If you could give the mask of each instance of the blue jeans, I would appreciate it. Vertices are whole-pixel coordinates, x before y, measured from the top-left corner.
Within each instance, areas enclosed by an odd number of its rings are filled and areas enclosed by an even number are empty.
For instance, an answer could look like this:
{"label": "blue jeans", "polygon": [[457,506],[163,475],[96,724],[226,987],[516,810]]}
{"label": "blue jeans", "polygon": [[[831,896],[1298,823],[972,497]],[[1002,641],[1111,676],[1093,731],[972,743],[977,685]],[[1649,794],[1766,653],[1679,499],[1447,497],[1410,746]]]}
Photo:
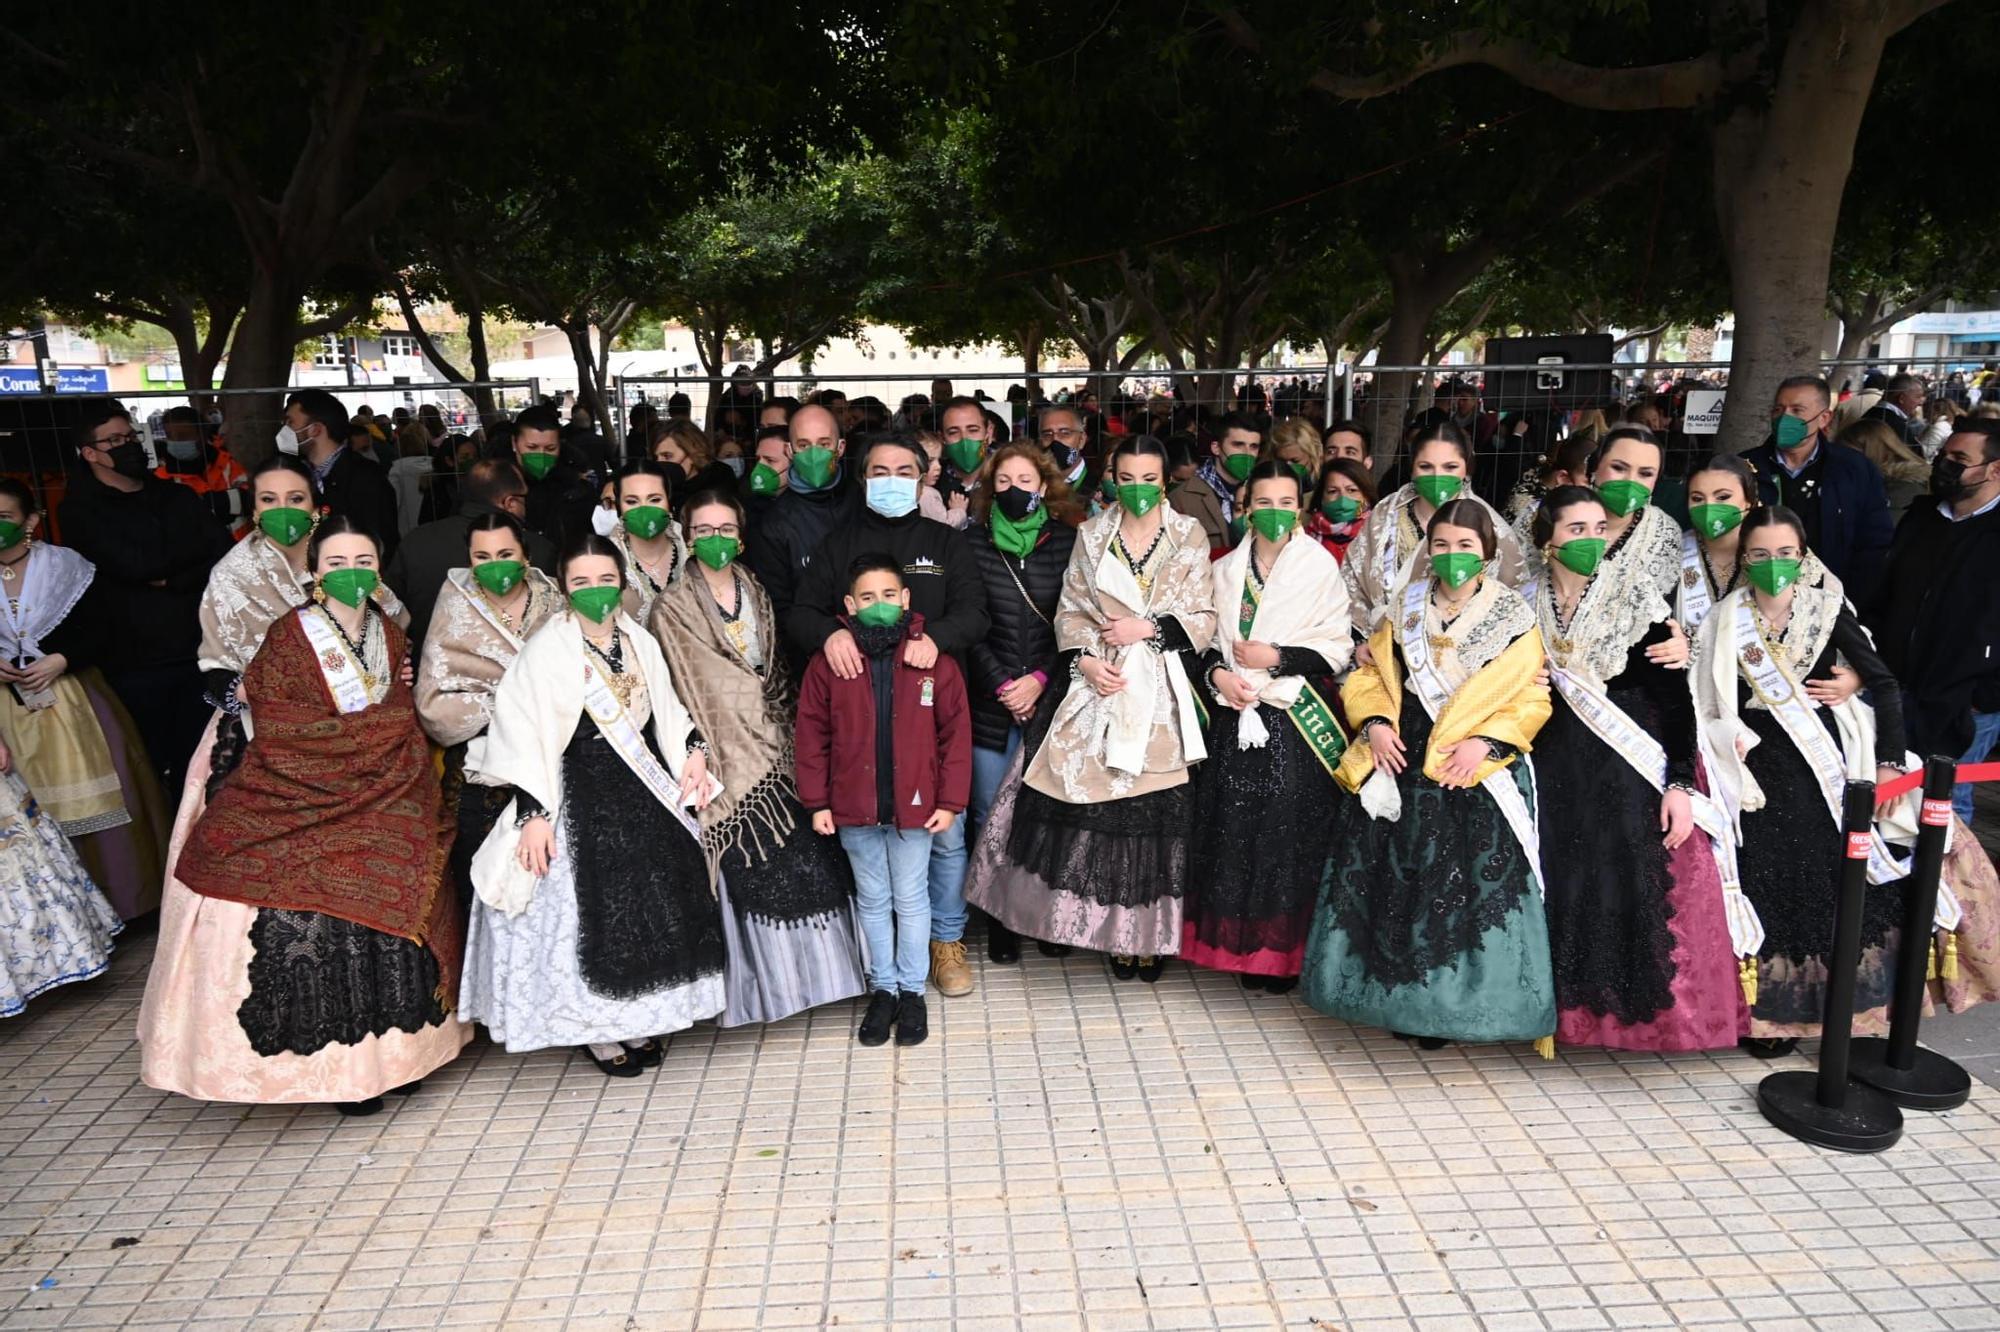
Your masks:
{"label": "blue jeans", "polygon": [[925,873],[931,860],[932,834],[921,830],[905,831],[884,825],[841,828],[838,833],[855,875],[858,912],[867,946],[870,989],[922,994],[929,969],[930,899]]}
{"label": "blue jeans", "polygon": [[[1974,739],[1969,749],[1957,760],[1961,764],[1983,763],[2000,739],[2000,712],[1981,713],[1975,711],[1973,715],[1974,723]],[[1973,792],[1971,783],[1954,784],[1952,799],[1954,810],[1958,817],[1970,827],[1973,815]]]}
{"label": "blue jeans", "polygon": [[967,813],[969,825],[968,837],[976,839],[986,822],[1007,767],[1020,747],[1021,731],[1019,725],[1010,727],[1003,750],[997,751],[977,746],[973,750],[973,772],[970,804]]}
{"label": "blue jeans", "polygon": [[963,888],[967,869],[967,832],[965,815],[962,811],[944,832],[931,835],[928,893],[930,939],[937,942],[955,942],[962,938],[968,918]]}

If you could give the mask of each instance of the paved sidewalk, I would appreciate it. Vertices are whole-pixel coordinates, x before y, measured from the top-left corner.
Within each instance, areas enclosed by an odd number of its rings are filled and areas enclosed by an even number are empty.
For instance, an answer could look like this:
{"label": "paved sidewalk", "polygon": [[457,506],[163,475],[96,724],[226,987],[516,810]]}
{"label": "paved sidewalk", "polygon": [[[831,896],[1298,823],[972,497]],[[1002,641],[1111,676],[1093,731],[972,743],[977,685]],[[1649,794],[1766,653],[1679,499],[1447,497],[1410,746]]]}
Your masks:
{"label": "paved sidewalk", "polygon": [[1980,1085],[1970,1106],[1945,1116],[1912,1116],[1904,1143],[1880,1157],[1815,1152],[1765,1126],[1751,1100],[1762,1066],[1734,1053],[1666,1059],[1577,1053],[1546,1065],[1524,1047],[1427,1053],[1176,964],[1158,987],[1115,983],[1089,958],[983,970],[977,998],[934,1002],[932,1042],[909,1052],[854,1046],[848,1005],[766,1029],[684,1032],[655,1076],[612,1082],[565,1052],[515,1058],[482,1043],[375,1119],[342,1122],[330,1109],[201,1105],[140,1088],[132,1032],[151,938],[124,947],[110,977],[46,996],[0,1032],[0,1327],[484,1328],[1042,1328],[1553,1329],[1682,1325],[1812,1328],[2000,1328],[2000,1093]]}

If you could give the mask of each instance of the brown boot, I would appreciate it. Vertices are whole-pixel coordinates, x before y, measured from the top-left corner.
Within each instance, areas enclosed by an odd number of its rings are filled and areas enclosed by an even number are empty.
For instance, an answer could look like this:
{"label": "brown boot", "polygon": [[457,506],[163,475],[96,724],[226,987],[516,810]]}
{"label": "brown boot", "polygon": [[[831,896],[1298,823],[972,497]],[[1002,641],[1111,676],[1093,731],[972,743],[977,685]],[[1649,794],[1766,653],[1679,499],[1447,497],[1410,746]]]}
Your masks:
{"label": "brown boot", "polygon": [[962,941],[943,942],[931,941],[930,949],[932,963],[930,979],[941,995],[949,997],[961,997],[971,994],[974,988],[973,976],[966,962],[966,951]]}

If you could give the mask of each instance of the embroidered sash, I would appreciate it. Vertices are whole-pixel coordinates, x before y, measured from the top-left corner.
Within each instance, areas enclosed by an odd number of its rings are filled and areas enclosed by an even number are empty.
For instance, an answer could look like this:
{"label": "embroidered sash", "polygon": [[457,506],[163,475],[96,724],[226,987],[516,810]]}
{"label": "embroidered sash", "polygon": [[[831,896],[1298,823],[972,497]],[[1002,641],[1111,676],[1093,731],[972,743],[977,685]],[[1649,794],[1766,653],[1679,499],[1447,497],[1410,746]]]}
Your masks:
{"label": "embroidered sash", "polygon": [[1697,536],[1690,530],[1682,533],[1679,621],[1688,634],[1692,635],[1713,608],[1713,599],[1704,559]]}
{"label": "embroidered sash", "polygon": [[583,664],[584,676],[583,704],[607,742],[664,809],[668,809],[698,842],[701,836],[700,830],[683,805],[679,784],[656,759],[600,669],[586,657]]}
{"label": "embroidered sash", "polygon": [[300,608],[298,618],[316,658],[336,710],[344,714],[360,712],[370,705],[369,688],[364,678],[361,665],[337,630],[326,617],[308,608]]}
{"label": "embroidered sash", "polygon": [[[1350,740],[1337,709],[1329,705],[1310,682],[1300,678],[1298,696],[1285,713],[1331,778]],[[1254,578],[1246,576],[1239,625],[1239,635],[1247,638],[1250,634],[1261,597]]]}
{"label": "embroidered sash", "polygon": [[[1847,763],[1841,751],[1815,714],[1817,709],[1805,696],[1801,687],[1779,663],[1756,628],[1752,599],[1746,597],[1738,603],[1736,624],[1739,668],[1813,771],[1836,829],[1841,826]],[[1870,831],[1868,882],[1880,885],[1907,876],[1910,863],[1897,860],[1877,827]]]}
{"label": "embroidered sash", "polygon": [[[1405,686],[1413,690],[1434,724],[1452,696],[1436,669],[1430,655],[1429,636],[1424,627],[1425,603],[1430,584],[1427,580],[1416,580],[1404,589],[1403,610],[1405,622],[1411,615],[1417,616],[1418,630],[1403,635],[1402,648],[1407,669]],[[1511,765],[1495,770],[1480,783],[1496,803],[1527,857],[1538,895],[1546,896],[1540,870],[1539,837],[1535,814],[1515,783]],[[1532,787],[1533,771],[1529,755],[1522,753],[1515,761],[1527,771]],[[1411,762],[1421,764],[1421,756],[1412,755]]]}

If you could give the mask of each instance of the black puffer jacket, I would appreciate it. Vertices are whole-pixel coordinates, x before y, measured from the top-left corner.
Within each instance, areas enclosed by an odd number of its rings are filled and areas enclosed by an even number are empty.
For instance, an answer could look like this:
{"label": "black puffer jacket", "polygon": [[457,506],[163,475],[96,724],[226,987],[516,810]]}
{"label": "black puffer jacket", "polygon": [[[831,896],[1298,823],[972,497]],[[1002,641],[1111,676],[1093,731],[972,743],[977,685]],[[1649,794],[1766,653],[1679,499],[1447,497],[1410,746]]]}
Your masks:
{"label": "black puffer jacket", "polygon": [[986,527],[967,528],[975,568],[985,589],[990,626],[985,637],[968,651],[966,663],[975,745],[990,750],[1003,751],[1013,717],[997,700],[996,691],[1004,682],[1039,669],[1050,678],[1038,706],[1049,707],[1066,692],[1052,622],[1076,537],[1076,529],[1056,520],[1044,526],[1037,546],[1024,561],[1002,553],[994,545]]}

